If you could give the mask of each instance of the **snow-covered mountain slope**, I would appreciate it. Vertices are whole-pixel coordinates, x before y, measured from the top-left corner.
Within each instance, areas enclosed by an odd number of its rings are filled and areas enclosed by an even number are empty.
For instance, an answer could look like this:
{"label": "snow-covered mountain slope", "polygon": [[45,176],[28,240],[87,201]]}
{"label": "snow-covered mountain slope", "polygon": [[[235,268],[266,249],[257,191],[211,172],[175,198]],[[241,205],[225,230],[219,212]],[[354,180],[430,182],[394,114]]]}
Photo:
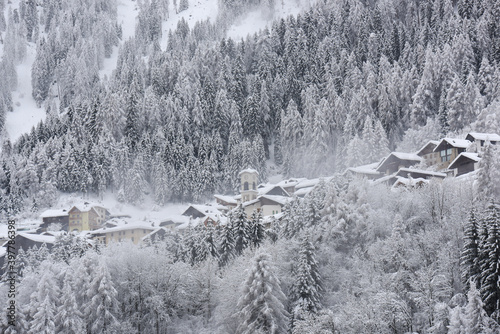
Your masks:
{"label": "snow-covered mountain slope", "polygon": [[253,34],[271,25],[274,20],[287,17],[290,15],[294,16],[310,8],[317,0],[292,0],[286,1],[277,1],[274,9],[274,13],[269,13],[269,11],[264,8],[260,8],[254,11],[248,13],[229,28],[227,32],[227,36],[235,40],[238,40],[244,38],[249,34]]}
{"label": "snow-covered mountain slope", "polygon": [[13,112],[7,112],[6,119],[5,128],[11,142],[13,142],[18,139],[21,135],[30,131],[33,126],[45,119],[46,114],[43,105],[41,108],[37,107],[36,103],[32,96],[31,77],[31,69],[36,53],[35,46],[31,43],[28,44],[26,59],[22,63],[16,66],[18,81],[17,89],[12,93],[13,103]]}
{"label": "snow-covered mountain slope", "polygon": [[[6,117],[5,128],[7,136],[12,142],[18,139],[21,135],[30,131],[33,126],[45,119],[45,108],[37,108],[35,101],[32,96],[31,79],[31,68],[35,59],[36,51],[36,45],[28,42],[26,54],[26,58],[20,64],[16,66],[18,86],[16,90],[12,92],[13,108],[13,112],[7,112]],[[19,8],[19,0],[14,0],[5,6],[4,15],[7,20],[9,10],[13,10]],[[3,47],[0,51],[0,60],[3,56]]]}

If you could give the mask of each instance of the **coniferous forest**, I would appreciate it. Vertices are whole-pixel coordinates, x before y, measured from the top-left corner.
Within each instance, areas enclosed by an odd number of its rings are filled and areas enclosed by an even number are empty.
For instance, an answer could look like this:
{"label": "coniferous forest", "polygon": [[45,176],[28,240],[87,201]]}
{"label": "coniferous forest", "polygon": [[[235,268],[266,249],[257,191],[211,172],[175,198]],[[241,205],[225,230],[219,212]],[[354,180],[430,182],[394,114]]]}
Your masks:
{"label": "coniferous forest", "polygon": [[[250,166],[258,171],[261,183],[267,181],[271,166],[285,177],[335,177],[320,182],[304,199],[295,199],[286,205],[282,218],[265,229],[261,216],[246,217],[241,206],[232,212],[226,226],[198,226],[137,247],[127,244],[91,248],[77,235],[60,236],[50,250],[44,247],[18,253],[18,310],[16,327],[9,326],[4,312],[0,317],[0,327],[6,333],[492,333],[500,332],[500,148],[492,146],[485,151],[476,179],[431,182],[425,187],[394,192],[384,185],[373,186],[362,180],[347,181],[341,174],[348,167],[377,162],[393,150],[414,152],[431,139],[462,136],[469,131],[500,133],[500,0],[319,0],[298,15],[273,20],[269,27],[237,41],[226,36],[229,27],[251,10],[264,7],[271,17],[282,1],[219,0],[217,20],[189,23],[181,18],[175,30],[164,32],[161,24],[173,17],[170,0],[135,0],[138,12],[133,37],[123,38],[124,24],[117,21],[117,7],[123,0],[0,0],[0,42],[4,51],[0,61],[0,217],[25,216],[53,206],[61,194],[74,193],[100,198],[109,193],[125,205],[140,205],[148,198],[160,207],[173,202],[203,202],[215,193],[235,195],[240,187],[239,171]],[[31,75],[32,99],[46,111],[46,118],[14,142],[10,142],[4,120],[14,107],[12,95],[21,80],[15,69],[35,49]],[[106,62],[115,53],[119,54],[112,75],[101,75]],[[172,0],[177,12],[187,10],[195,0]],[[7,305],[7,285],[0,285],[0,304]],[[13,11],[10,3],[20,3]]]}

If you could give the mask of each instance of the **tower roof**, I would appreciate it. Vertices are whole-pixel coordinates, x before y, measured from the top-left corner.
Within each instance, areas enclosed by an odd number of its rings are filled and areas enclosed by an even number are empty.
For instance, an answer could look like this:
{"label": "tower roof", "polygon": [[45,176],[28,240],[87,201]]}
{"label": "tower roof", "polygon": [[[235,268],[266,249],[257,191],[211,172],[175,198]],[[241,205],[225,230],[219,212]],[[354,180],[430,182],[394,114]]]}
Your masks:
{"label": "tower roof", "polygon": [[239,172],[241,173],[238,174],[239,176],[244,173],[257,174],[257,175],[259,174],[257,170],[250,168],[246,168],[248,169],[245,169]]}

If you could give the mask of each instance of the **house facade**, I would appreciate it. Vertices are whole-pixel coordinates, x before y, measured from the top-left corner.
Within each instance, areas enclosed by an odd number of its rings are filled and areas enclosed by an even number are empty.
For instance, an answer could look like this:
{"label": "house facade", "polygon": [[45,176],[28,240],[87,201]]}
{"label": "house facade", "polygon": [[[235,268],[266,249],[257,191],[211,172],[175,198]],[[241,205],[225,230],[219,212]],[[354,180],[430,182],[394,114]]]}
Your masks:
{"label": "house facade", "polygon": [[89,231],[98,229],[102,226],[109,216],[109,212],[104,208],[100,206],[94,206],[85,205],[81,206],[73,206],[68,212],[69,216],[68,231],[79,231],[77,232],[85,231]]}
{"label": "house facade", "polygon": [[44,232],[53,224],[60,224],[62,230],[68,230],[69,220],[69,214],[67,210],[45,210],[40,216],[42,219],[42,223],[40,226],[42,232]]}
{"label": "house facade", "polygon": [[468,140],[463,139],[447,138],[443,138],[439,143],[434,149],[434,152],[439,153],[439,162],[435,165],[437,170],[447,169],[451,163],[458,155],[466,150],[470,146],[471,142]]}
{"label": "house facade", "polygon": [[130,241],[134,244],[139,244],[143,239],[146,236],[157,229],[151,226],[137,225],[126,225],[124,226],[119,226],[111,228],[101,229],[93,231],[94,239],[99,243],[106,246],[113,242],[119,242]]}

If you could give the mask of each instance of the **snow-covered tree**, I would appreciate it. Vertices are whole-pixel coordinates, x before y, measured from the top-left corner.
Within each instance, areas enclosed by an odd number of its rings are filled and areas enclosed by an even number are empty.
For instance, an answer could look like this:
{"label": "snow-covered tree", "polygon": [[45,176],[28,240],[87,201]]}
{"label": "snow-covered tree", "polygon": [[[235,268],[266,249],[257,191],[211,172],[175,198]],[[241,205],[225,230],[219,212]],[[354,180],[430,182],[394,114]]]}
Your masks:
{"label": "snow-covered tree", "polygon": [[294,282],[291,288],[291,300],[293,303],[293,313],[294,319],[299,319],[305,314],[311,313],[316,314],[322,307],[321,303],[322,281],[319,273],[318,264],[315,257],[315,251],[314,247],[310,241],[308,236],[301,243],[297,263],[294,269]]}
{"label": "snow-covered tree", "polygon": [[237,332],[242,334],[251,333],[284,333],[287,329],[287,321],[288,315],[285,309],[286,298],[280,287],[280,283],[275,275],[268,255],[264,254],[258,254],[255,258],[247,279],[244,283],[242,294],[238,302],[238,315],[240,322]]}

